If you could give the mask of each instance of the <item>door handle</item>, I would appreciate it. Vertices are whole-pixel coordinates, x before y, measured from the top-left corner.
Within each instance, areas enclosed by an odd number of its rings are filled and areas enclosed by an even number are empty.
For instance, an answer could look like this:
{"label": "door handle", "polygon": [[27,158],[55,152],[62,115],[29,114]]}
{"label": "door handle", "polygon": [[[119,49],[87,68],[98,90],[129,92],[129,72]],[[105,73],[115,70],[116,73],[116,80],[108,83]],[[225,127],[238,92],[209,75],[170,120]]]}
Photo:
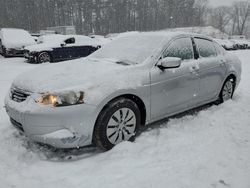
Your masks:
{"label": "door handle", "polygon": [[198,71],[199,69],[199,67],[197,66],[192,66],[191,69],[191,71]]}
{"label": "door handle", "polygon": [[219,61],[223,64],[225,64],[227,61],[223,59],[222,59]]}
{"label": "door handle", "polygon": [[190,69],[190,73],[193,75],[198,75],[198,73],[199,67],[195,66],[192,66]]}

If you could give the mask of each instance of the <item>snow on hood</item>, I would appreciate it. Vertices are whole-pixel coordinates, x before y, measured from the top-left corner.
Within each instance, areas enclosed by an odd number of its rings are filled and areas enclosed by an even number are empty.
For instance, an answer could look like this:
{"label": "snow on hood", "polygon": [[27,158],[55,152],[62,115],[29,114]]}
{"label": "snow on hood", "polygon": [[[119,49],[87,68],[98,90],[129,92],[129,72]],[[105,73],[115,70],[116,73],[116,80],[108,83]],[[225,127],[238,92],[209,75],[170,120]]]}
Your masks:
{"label": "snow on hood", "polygon": [[61,47],[60,44],[60,42],[56,43],[44,43],[32,45],[28,46],[23,49],[28,50],[31,52],[35,52],[46,51],[52,51],[53,49],[54,48]]}
{"label": "snow on hood", "polygon": [[16,49],[18,48],[22,48],[25,46],[32,45],[36,43],[34,39],[32,37],[27,31],[20,29],[10,29],[4,28],[6,29],[1,29],[0,33],[0,37],[2,40],[2,44],[7,48],[12,48]]}
{"label": "snow on hood", "polygon": [[[12,86],[28,91],[36,93],[56,92],[73,90],[74,91],[84,91],[93,89],[99,87],[106,88],[107,90],[111,90],[111,87],[118,89],[124,87],[129,87],[129,83],[133,87],[138,84],[140,79],[134,79],[132,75],[136,75],[138,78],[139,73],[133,74],[135,66],[133,65],[127,65],[117,64],[115,60],[97,60],[85,58],[80,58],[82,59],[73,60],[55,64],[43,64],[36,68],[30,71],[24,73],[18,76],[14,81]],[[102,89],[97,91],[105,92]]]}

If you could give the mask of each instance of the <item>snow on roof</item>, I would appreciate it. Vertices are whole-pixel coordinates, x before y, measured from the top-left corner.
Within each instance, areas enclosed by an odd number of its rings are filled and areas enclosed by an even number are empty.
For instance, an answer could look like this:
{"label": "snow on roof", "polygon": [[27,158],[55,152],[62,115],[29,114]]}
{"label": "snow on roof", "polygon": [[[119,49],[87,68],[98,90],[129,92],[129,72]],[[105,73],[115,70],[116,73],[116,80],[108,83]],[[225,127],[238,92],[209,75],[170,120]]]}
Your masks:
{"label": "snow on roof", "polygon": [[174,31],[172,32],[178,31],[182,32],[195,33],[209,36],[215,38],[226,38],[226,40],[229,36],[225,33],[224,33],[218,29],[215,28],[211,26],[208,26],[204,27],[186,27],[178,28],[164,29],[167,31]]}

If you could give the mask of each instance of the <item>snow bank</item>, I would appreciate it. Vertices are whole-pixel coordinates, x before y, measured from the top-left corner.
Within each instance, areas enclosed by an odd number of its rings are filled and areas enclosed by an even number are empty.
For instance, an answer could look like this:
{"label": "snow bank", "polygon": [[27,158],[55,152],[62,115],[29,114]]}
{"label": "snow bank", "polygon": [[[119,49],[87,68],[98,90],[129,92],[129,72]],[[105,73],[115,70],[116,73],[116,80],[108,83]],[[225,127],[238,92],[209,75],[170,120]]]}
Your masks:
{"label": "snow bank", "polygon": [[[192,114],[190,113],[180,117],[172,119],[168,122],[164,121],[153,124],[150,129],[140,135],[134,143],[125,142],[120,144],[110,151],[103,153],[98,150],[91,148],[69,151],[54,150],[31,143],[24,137],[19,135],[11,125],[4,109],[0,107],[0,148],[0,187],[7,188],[16,187],[35,188],[73,188],[86,187],[97,188],[101,187],[106,188],[126,188],[130,187],[137,188],[161,188],[165,187],[176,188],[250,188],[250,125],[250,93],[249,89],[250,71],[250,51],[244,51],[230,52],[238,55],[243,62],[242,80],[233,100],[222,105],[205,108]],[[23,59],[18,58],[8,59],[1,58],[0,63],[0,106],[3,106],[3,99],[14,77],[27,69],[33,69],[36,65],[25,64]]]}

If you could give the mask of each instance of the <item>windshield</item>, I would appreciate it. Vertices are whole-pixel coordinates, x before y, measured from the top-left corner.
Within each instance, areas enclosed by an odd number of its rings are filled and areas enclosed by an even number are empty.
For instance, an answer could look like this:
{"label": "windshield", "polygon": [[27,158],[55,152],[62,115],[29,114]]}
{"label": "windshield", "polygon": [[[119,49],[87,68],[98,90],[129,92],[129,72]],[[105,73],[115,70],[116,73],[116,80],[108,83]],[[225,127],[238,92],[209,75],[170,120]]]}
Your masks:
{"label": "windshield", "polygon": [[160,48],[161,50],[163,42],[164,41],[166,40],[166,36],[162,34],[161,35],[153,34],[148,34],[144,33],[144,34],[139,33],[130,36],[126,36],[115,39],[113,42],[107,44],[88,57],[92,58],[117,59],[115,60],[123,61],[130,64],[134,64],[143,63],[146,59],[152,55],[153,55],[154,51]]}

